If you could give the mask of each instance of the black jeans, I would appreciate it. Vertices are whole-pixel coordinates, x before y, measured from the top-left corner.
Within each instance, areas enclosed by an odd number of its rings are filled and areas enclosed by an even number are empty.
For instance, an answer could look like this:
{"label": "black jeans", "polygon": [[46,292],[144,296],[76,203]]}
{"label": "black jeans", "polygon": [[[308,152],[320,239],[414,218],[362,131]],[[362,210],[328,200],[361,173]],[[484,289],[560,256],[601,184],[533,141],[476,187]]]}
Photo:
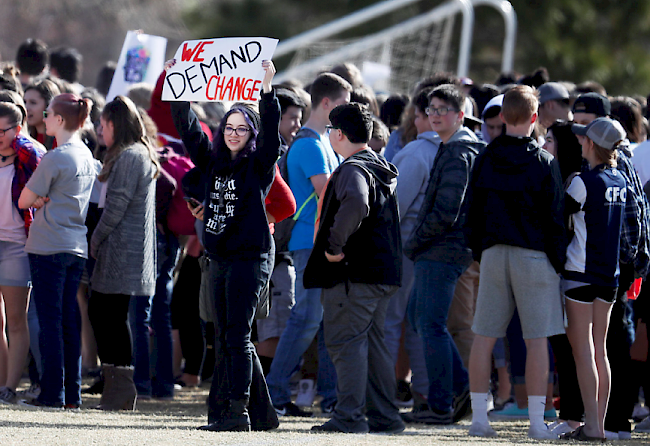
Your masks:
{"label": "black jeans", "polygon": [[206,347],[205,339],[203,335],[199,311],[199,296],[201,281],[201,271],[198,258],[187,256],[183,259],[176,284],[174,287],[171,305],[171,313],[172,329],[179,329],[180,344],[185,361],[184,372],[191,375],[201,375]]}
{"label": "black jeans", "polygon": [[96,339],[99,358],[103,364],[111,364],[117,366],[132,366],[132,338],[128,320],[129,304],[131,296],[118,294],[104,294],[96,291],[92,291],[88,306],[89,317]]}
{"label": "black jeans", "polygon": [[208,422],[218,421],[228,408],[229,400],[242,400],[249,401],[249,412],[252,429],[261,430],[277,427],[277,416],[272,406],[261,367],[251,340],[251,330],[261,290],[270,276],[270,264],[262,254],[257,260],[239,260],[233,259],[225,261],[210,260],[210,278],[214,292],[215,348],[215,369],[208,402]]}
{"label": "black jeans", "polygon": [[558,379],[561,402],[559,418],[563,420],[582,421],[584,411],[584,407],[578,381],[575,361],[573,355],[570,343],[566,334],[560,334],[549,338],[552,347],[558,374]]}

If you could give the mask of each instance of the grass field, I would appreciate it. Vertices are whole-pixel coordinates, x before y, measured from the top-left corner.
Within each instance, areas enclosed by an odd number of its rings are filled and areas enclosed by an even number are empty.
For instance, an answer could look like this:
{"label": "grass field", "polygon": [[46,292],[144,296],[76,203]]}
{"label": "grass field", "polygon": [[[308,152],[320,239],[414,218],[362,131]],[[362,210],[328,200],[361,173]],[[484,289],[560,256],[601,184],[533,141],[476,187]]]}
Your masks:
{"label": "grass field", "polygon": [[[527,439],[527,421],[494,421],[493,426],[500,436],[493,439],[482,439],[467,436],[469,418],[457,425],[446,427],[409,425],[404,433],[394,436],[374,434],[310,434],[310,427],[328,420],[318,416],[310,419],[282,418],[280,427],[274,431],[261,433],[216,433],[199,431],[195,428],[206,423],[206,408],[207,388],[178,390],[175,400],[168,402],[150,401],[138,402],[137,411],[113,413],[97,411],[91,408],[99,402],[99,397],[86,397],[81,410],[77,412],[63,411],[29,410],[15,406],[0,405],[0,446],[11,445],[130,445],[134,446],[155,445],[292,445],[299,446],[344,445],[356,446],[375,445],[407,446],[422,445],[489,445],[534,444],[541,442]],[[610,442],[619,445],[650,445],[650,434],[633,434],[633,440]]]}

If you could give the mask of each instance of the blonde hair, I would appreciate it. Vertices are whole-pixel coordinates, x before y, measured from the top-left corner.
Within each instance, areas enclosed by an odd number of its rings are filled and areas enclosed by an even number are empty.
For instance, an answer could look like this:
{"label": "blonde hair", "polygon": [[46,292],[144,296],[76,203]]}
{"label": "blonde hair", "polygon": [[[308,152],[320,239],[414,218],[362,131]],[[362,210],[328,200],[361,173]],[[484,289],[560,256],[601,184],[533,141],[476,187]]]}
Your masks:
{"label": "blonde hair", "polygon": [[617,166],[617,159],[618,153],[616,148],[615,148],[618,143],[611,149],[607,149],[597,144],[592,140],[594,151],[595,156],[599,161],[608,165],[614,168],[618,167]]}

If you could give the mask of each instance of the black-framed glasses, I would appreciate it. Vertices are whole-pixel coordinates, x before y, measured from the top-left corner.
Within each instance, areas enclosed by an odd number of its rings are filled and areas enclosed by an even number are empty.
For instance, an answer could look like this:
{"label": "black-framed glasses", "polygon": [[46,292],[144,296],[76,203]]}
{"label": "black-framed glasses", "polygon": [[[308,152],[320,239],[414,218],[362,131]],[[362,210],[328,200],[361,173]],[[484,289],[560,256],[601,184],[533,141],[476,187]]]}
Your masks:
{"label": "black-framed glasses", "polygon": [[236,128],[228,125],[223,128],[223,131],[224,135],[229,136],[233,135],[234,132],[237,136],[242,137],[246,136],[251,130],[252,129],[241,126],[243,127],[238,127]]}
{"label": "black-framed glasses", "polygon": [[6,133],[7,132],[12,129],[16,128],[18,126],[17,124],[5,129],[0,129],[0,137],[4,137]]}
{"label": "black-framed glasses", "polygon": [[336,130],[340,128],[331,125],[327,125],[325,126],[327,134],[329,135],[332,130]]}
{"label": "black-framed glasses", "polygon": [[437,108],[433,107],[428,107],[424,110],[427,116],[431,116],[435,114],[437,114],[440,116],[446,116],[450,111],[453,112],[459,112],[456,109],[448,107],[441,107]]}

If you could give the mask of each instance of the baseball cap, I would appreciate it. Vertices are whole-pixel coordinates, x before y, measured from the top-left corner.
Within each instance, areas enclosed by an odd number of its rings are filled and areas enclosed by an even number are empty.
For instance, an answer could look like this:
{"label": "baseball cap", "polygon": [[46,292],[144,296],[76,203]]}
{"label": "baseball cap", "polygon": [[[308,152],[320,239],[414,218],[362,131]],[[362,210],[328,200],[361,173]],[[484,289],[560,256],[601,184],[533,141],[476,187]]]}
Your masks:
{"label": "baseball cap", "polygon": [[561,84],[557,82],[548,82],[538,87],[539,97],[539,101],[541,105],[548,101],[553,100],[569,100],[569,93],[566,87]]}
{"label": "baseball cap", "polygon": [[577,124],[572,124],[572,130],[575,134],[589,137],[595,144],[606,149],[613,149],[618,142],[626,138],[626,133],[622,126],[618,121],[604,117],[599,117],[586,126]]}
{"label": "baseball cap", "polygon": [[575,102],[572,111],[574,113],[592,113],[599,117],[604,117],[609,115],[611,111],[611,104],[608,98],[598,93],[591,92],[580,95]]}

